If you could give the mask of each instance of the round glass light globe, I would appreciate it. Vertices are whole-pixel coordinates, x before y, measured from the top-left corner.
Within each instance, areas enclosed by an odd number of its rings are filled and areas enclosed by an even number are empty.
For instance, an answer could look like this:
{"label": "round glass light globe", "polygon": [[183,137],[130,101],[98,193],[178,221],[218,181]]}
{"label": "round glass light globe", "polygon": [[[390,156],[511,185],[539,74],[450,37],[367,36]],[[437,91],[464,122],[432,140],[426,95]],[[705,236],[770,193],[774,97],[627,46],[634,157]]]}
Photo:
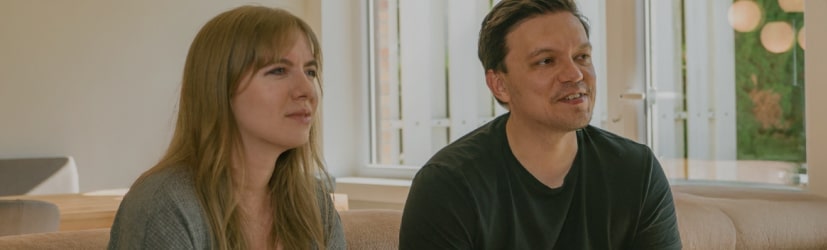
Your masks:
{"label": "round glass light globe", "polygon": [[795,39],[795,35],[792,26],[786,22],[770,22],[765,24],[761,31],[760,40],[765,49],[773,53],[781,53],[785,52],[791,48]]}
{"label": "round glass light globe", "polygon": [[743,0],[733,3],[730,7],[728,13],[728,19],[730,24],[736,31],[743,32],[748,32],[752,31],[760,24],[762,17],[761,10],[755,1],[748,0]]}

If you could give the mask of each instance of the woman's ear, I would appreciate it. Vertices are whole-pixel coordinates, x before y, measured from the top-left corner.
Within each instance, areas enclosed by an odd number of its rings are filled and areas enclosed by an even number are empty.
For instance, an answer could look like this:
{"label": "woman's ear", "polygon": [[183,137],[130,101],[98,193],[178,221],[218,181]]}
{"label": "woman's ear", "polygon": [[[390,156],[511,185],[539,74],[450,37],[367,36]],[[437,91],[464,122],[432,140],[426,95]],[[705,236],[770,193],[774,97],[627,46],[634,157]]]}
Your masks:
{"label": "woman's ear", "polygon": [[493,95],[496,99],[503,103],[510,103],[510,97],[503,75],[504,74],[500,72],[496,72],[492,69],[486,70],[486,83],[489,89]]}

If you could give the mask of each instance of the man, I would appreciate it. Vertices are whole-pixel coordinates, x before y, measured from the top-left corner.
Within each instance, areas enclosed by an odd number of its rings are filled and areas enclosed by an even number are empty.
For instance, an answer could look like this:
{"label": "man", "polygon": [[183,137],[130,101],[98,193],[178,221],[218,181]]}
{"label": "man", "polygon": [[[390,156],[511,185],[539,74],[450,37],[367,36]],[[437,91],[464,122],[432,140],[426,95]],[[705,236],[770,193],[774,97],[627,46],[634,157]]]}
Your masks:
{"label": "man", "polygon": [[591,48],[588,38],[588,25],[573,0],[501,0],[484,19],[480,33],[479,55],[486,72],[486,82],[491,92],[510,112],[477,129],[438,152],[415,176],[404,210],[400,234],[400,249],[680,249],[681,245],[669,184],[658,162],[648,147],[589,125],[595,100],[595,75],[590,56]]}

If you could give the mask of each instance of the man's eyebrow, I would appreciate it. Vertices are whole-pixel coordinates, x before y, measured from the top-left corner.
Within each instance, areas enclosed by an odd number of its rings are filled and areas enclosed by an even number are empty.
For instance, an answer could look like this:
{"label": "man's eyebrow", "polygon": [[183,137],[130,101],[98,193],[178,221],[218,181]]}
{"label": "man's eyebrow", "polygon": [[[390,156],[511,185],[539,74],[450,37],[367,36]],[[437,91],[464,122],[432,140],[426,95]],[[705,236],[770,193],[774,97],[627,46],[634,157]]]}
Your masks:
{"label": "man's eyebrow", "polygon": [[548,48],[539,48],[534,50],[529,53],[529,57],[534,57],[541,54],[548,53],[555,53],[556,51],[552,49]]}
{"label": "man's eyebrow", "polygon": [[[541,54],[546,53],[556,53],[557,51],[553,49],[545,47],[543,48],[539,48],[534,50],[529,53],[529,57],[534,57]],[[585,42],[578,46],[578,50],[587,50],[585,49],[591,50],[592,46],[590,42]]]}

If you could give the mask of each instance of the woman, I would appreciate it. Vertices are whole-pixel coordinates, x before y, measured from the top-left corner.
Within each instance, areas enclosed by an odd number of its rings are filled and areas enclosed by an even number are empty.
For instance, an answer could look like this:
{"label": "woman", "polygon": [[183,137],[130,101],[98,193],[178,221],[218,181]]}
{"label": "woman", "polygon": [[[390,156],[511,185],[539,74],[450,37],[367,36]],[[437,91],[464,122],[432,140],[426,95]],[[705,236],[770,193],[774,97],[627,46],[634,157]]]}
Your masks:
{"label": "woman", "polygon": [[135,248],[146,249],[345,249],[342,226],[325,185],[319,179],[330,182],[318,151],[318,103],[320,92],[321,51],[316,36],[305,22],[284,10],[262,7],[244,6],[223,13],[210,20],[199,32],[191,45],[184,70],[176,129],[166,154],[155,166],[140,177],[124,198],[112,228],[109,249]]}

